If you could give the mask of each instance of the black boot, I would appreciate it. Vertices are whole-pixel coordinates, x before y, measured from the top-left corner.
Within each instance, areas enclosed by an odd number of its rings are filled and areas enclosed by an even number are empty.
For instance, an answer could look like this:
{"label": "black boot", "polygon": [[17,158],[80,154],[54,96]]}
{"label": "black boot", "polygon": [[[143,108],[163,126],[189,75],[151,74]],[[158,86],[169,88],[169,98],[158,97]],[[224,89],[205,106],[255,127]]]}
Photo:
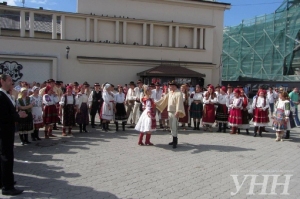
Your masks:
{"label": "black boot", "polygon": [[194,126],[193,130],[197,130],[196,121],[194,121]]}
{"label": "black boot", "polygon": [[240,128],[238,128],[238,133],[236,134],[240,134]]}
{"label": "black boot", "polygon": [[32,134],[31,132],[31,137],[32,141],[36,141],[35,132],[37,130],[34,130]]}
{"label": "black boot", "polygon": [[36,131],[35,136],[37,140],[41,140],[39,136],[39,129],[36,129],[38,130],[34,130]]}
{"label": "black boot", "polygon": [[265,127],[260,127],[259,130],[259,136],[262,137],[262,131],[263,131]]}
{"label": "black boot", "polygon": [[107,132],[106,125],[106,123],[102,123],[102,129],[106,132]]}
{"label": "black boot", "polygon": [[118,131],[118,126],[119,128],[118,123],[119,122],[115,122],[116,127],[116,131]]}
{"label": "black boot", "polygon": [[28,141],[28,134],[24,134],[24,142],[25,144],[29,144],[32,143]]}
{"label": "black boot", "polygon": [[169,143],[169,145],[173,145],[175,140],[175,139],[174,135],[172,138],[173,138],[172,142]]}
{"label": "black boot", "polygon": [[286,133],[286,135],[284,139],[289,139],[290,137],[290,130],[287,130]]}
{"label": "black boot", "polygon": [[219,127],[217,131],[218,132],[222,132],[222,123],[219,123],[218,125]]}
{"label": "black boot", "polygon": [[254,137],[258,136],[257,135],[258,128],[257,125],[254,129]]}
{"label": "black boot", "polygon": [[108,131],[112,131],[111,130],[109,127],[109,122],[106,122],[106,128]]}
{"label": "black boot", "polygon": [[197,122],[197,130],[200,130],[200,122]]}
{"label": "black boot", "polygon": [[223,133],[226,133],[227,125],[225,122],[223,125]]}
{"label": "black boot", "polygon": [[247,128],[246,131],[247,135],[249,135],[249,130]]}
{"label": "black boot", "polygon": [[83,124],[83,132],[88,133],[88,131],[86,129],[86,124]]}
{"label": "black boot", "polygon": [[178,138],[177,137],[173,137],[174,141],[173,142],[173,148],[177,148],[178,140]]}
{"label": "black boot", "polygon": [[92,128],[95,128],[95,116],[91,115],[91,124]]}
{"label": "black boot", "polygon": [[126,122],[122,122],[122,130],[125,131],[125,126]]}
{"label": "black boot", "polygon": [[79,131],[80,129],[79,133],[82,133],[82,124],[79,124]]}
{"label": "black boot", "polygon": [[24,142],[24,138],[23,134],[19,134],[20,142],[21,140],[21,145],[22,145],[26,144]]}

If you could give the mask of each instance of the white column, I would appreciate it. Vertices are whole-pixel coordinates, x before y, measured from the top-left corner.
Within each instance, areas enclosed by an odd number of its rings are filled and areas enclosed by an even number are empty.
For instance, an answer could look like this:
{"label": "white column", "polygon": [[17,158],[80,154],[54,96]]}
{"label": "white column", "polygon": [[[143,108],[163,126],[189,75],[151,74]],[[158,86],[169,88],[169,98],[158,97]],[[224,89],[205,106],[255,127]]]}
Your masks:
{"label": "white column", "polygon": [[200,49],[203,49],[203,27],[202,29],[201,27],[200,32],[199,39],[200,37],[199,41],[199,45]]}
{"label": "white column", "polygon": [[175,39],[175,47],[179,47],[179,26],[176,26]]}
{"label": "white column", "polygon": [[154,30],[154,25],[152,24],[150,24],[150,46],[153,46],[153,42]]}
{"label": "white column", "polygon": [[123,43],[126,44],[127,42],[127,23],[125,20],[123,23]]}
{"label": "white column", "polygon": [[115,42],[119,42],[120,41],[119,37],[120,33],[119,28],[119,23],[120,25],[119,21],[116,21],[115,24]]}
{"label": "white column", "polygon": [[173,28],[171,24],[169,27],[169,47],[172,47],[173,45]]}
{"label": "white column", "polygon": [[194,27],[193,38],[193,48],[196,49],[197,47],[197,29],[198,28]]}
{"label": "white column", "polygon": [[90,18],[86,18],[86,41],[90,41]]}
{"label": "white column", "polygon": [[98,42],[98,19],[94,19],[94,42]]}
{"label": "white column", "polygon": [[62,15],[61,18],[61,40],[65,40],[66,38],[66,34],[65,23],[66,25],[65,19],[65,15]]}
{"label": "white column", "polygon": [[32,37],[33,39],[34,35],[34,14],[35,13],[31,12],[29,14],[29,23],[30,37]]}
{"label": "white column", "polygon": [[25,11],[21,10],[23,11],[20,11],[20,37],[25,37]]}
{"label": "white column", "polygon": [[57,17],[54,13],[52,16],[52,39],[57,39]]}
{"label": "white column", "polygon": [[146,45],[147,43],[147,25],[145,22],[143,25],[143,45]]}

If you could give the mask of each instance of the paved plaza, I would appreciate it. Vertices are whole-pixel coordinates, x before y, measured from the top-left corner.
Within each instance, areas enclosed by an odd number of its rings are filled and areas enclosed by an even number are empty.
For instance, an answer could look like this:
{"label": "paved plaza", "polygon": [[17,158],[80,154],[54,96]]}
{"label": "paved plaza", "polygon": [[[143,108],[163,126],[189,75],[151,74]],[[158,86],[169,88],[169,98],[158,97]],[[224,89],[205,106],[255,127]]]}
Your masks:
{"label": "paved plaza", "polygon": [[[115,198],[134,199],[145,198],[149,199],[162,198],[176,199],[180,198],[193,199],[218,198],[222,199],[231,198],[291,198],[295,199],[300,197],[300,135],[300,128],[293,129],[291,133],[291,139],[283,142],[275,142],[275,133],[268,127],[269,133],[264,133],[262,138],[253,136],[253,126],[251,130],[251,135],[247,135],[243,130],[241,135],[233,135],[223,133],[196,131],[181,129],[179,136],[179,144],[177,150],[166,144],[172,139],[168,131],[159,130],[154,133],[151,140],[155,146],[138,146],[138,133],[132,129],[118,132],[111,131],[106,133],[97,128],[92,130],[89,126],[90,132],[80,134],[76,128],[72,137],[61,137],[61,131],[54,131],[58,138],[36,142],[22,147],[16,135],[15,152],[15,178],[18,188],[26,189],[24,194],[13,198],[55,198],[64,199]],[[277,186],[275,181],[275,192],[270,196],[275,177],[279,175],[277,183],[283,183],[287,180],[286,186]],[[262,191],[262,185],[255,186],[252,193],[251,188],[252,180],[256,183],[262,183],[265,179],[266,191]],[[281,195],[286,187],[288,195]],[[109,125],[114,131],[114,124]]]}

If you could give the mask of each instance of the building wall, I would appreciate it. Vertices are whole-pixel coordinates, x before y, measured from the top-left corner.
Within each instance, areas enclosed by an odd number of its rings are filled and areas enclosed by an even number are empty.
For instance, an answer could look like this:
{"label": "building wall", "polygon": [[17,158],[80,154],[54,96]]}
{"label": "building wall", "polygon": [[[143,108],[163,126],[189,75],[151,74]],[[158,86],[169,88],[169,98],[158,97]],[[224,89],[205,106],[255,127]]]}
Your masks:
{"label": "building wall", "polygon": [[[185,66],[206,75],[205,84],[211,83],[215,84],[219,83],[219,67],[212,67],[212,65],[219,66],[222,46],[223,17],[225,6],[196,3],[189,4],[188,2],[167,0],[163,1],[125,0],[78,0],[78,14],[39,10],[6,6],[0,6],[0,10],[5,9],[27,13],[32,12],[42,14],[51,14],[55,22],[57,16],[66,21],[61,21],[60,34],[48,33],[35,33],[33,38],[29,38],[31,34],[27,30],[22,36],[22,24],[19,31],[1,30],[0,44],[7,47],[0,49],[0,54],[8,55],[8,58],[13,59],[13,55],[35,57],[25,64],[24,77],[28,82],[34,72],[30,74],[27,69],[35,70],[34,65],[42,63],[36,62],[42,58],[53,57],[58,60],[52,62],[52,72],[48,76],[68,82],[74,81],[105,82],[111,82],[117,84],[123,84],[138,78],[135,74],[155,66],[146,64],[132,65],[127,63],[88,59],[83,61],[76,58],[77,56],[96,57],[103,57],[113,59],[117,58],[147,60],[156,60],[186,62],[199,62],[212,64],[187,65]],[[69,59],[66,59],[66,46],[71,48]],[[127,19],[128,16],[137,19]],[[134,41],[140,45],[133,45]],[[97,14],[92,16],[91,12]],[[111,43],[102,43],[107,41]]]}

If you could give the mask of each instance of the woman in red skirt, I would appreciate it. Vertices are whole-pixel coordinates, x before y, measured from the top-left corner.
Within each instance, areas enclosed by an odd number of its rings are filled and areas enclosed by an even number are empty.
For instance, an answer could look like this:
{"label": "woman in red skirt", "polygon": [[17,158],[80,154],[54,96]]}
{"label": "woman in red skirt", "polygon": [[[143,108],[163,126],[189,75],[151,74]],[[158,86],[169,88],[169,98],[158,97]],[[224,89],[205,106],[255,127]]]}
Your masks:
{"label": "woman in red skirt", "polygon": [[203,101],[204,105],[202,122],[204,130],[207,130],[212,131],[212,125],[214,124],[215,120],[215,105],[218,101],[217,95],[216,94],[212,85],[211,84],[208,88],[208,91],[205,93]]}
{"label": "woman in red skirt", "polygon": [[181,118],[179,118],[179,122],[182,124],[182,127],[185,127],[185,124],[188,123],[189,119],[189,115],[188,112],[190,104],[190,96],[188,92],[187,87],[186,85],[182,85],[181,87],[181,91],[183,96],[184,106],[185,113],[185,117]]}
{"label": "woman in red skirt", "polygon": [[44,122],[45,126],[45,138],[47,139],[50,137],[57,137],[52,134],[53,124],[59,121],[59,120],[56,107],[56,103],[60,102],[57,96],[54,92],[52,87],[48,86],[47,86],[45,90],[45,93],[43,97],[44,110],[43,117]]}
{"label": "woman in red skirt", "polygon": [[257,135],[257,131],[259,130],[259,136],[262,137],[262,131],[264,127],[268,125],[269,121],[268,112],[269,106],[269,102],[267,98],[266,97],[267,92],[264,90],[260,89],[258,92],[258,97],[255,98],[252,105],[253,113],[253,123],[255,127],[254,132],[254,137],[258,136]]}
{"label": "woman in red skirt", "polygon": [[233,98],[232,102],[228,105],[230,111],[228,120],[229,124],[232,128],[232,132],[231,130],[230,134],[236,134],[237,129],[242,123],[242,113],[241,108],[242,110],[243,101],[241,97],[240,99],[240,91],[239,89],[235,89],[233,92],[234,97]]}

